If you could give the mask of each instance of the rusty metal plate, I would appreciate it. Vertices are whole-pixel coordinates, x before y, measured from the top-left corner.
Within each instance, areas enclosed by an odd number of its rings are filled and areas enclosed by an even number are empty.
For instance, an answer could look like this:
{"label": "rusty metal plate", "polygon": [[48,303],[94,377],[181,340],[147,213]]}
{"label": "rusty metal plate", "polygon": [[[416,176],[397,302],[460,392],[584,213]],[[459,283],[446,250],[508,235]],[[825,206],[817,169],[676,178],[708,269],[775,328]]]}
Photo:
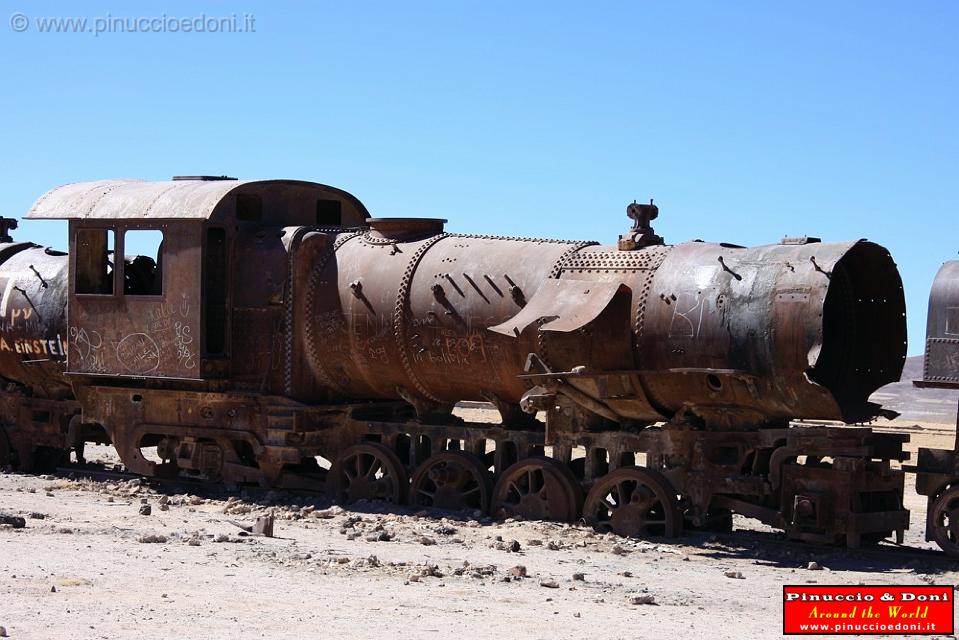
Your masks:
{"label": "rusty metal plate", "polygon": [[942,386],[952,388],[959,386],[959,261],[950,261],[943,264],[936,276],[930,293],[927,323],[927,332],[922,386]]}
{"label": "rusty metal plate", "polygon": [[562,280],[548,280],[543,283],[529,302],[518,314],[501,324],[489,327],[489,330],[508,336],[518,336],[528,327],[544,319],[551,319],[540,326],[540,331],[571,332],[584,326],[600,315],[619,290],[626,287],[622,283],[564,279]]}
{"label": "rusty metal plate", "polygon": [[343,202],[343,221],[350,226],[360,225],[370,215],[360,201],[347,192],[322,184],[289,180],[245,181],[231,180],[190,180],[148,181],[121,179],[67,184],[52,189],[38,199],[24,217],[28,219],[77,219],[94,220],[153,219],[206,220],[216,218],[222,213],[233,214],[234,194],[247,194],[259,198],[265,220],[278,214],[284,215],[287,224],[318,224],[317,200],[332,198]]}

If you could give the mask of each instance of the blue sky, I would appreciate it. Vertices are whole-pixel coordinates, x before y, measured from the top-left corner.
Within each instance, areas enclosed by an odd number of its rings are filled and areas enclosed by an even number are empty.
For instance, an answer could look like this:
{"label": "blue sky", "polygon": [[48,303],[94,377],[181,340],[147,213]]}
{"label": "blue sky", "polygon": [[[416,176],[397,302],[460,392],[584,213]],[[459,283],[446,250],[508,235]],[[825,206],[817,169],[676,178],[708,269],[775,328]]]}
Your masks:
{"label": "blue sky", "polygon": [[[911,354],[921,353],[928,291],[937,268],[959,251],[959,206],[957,101],[959,97],[959,4],[952,2],[788,3],[518,2],[316,3],[61,3],[0,0],[0,142],[0,215],[21,216],[46,189],[65,182],[110,177],[167,178],[173,174],[224,173],[245,178],[295,178],[335,184],[357,194],[377,216],[445,216],[452,231],[613,240],[626,227],[625,204],[654,197],[662,209],[656,230],[672,243],[697,238],[750,245],[777,242],[783,235],[813,235],[833,240],[868,238],[889,247],[903,274],[908,304]],[[38,33],[37,17],[195,17],[201,15],[255,17],[253,33]],[[64,247],[63,224],[24,223],[18,236]],[[28,18],[26,32],[14,32],[10,17],[19,12]]]}

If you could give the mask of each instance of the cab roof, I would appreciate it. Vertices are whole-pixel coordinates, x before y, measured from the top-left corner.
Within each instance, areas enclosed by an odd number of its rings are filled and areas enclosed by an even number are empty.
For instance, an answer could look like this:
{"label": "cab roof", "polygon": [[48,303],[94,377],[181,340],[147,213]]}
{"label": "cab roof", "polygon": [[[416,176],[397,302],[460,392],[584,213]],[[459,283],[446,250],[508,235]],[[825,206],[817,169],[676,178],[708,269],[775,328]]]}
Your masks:
{"label": "cab roof", "polygon": [[344,190],[317,183],[291,180],[267,180],[251,181],[198,176],[165,181],[148,181],[132,179],[117,179],[72,183],[51,189],[36,201],[26,215],[27,219],[109,220],[128,219],[163,219],[210,220],[236,216],[237,199],[246,196],[254,198],[266,209],[295,210],[313,207],[318,200],[341,200],[364,218],[369,215],[359,200]]}

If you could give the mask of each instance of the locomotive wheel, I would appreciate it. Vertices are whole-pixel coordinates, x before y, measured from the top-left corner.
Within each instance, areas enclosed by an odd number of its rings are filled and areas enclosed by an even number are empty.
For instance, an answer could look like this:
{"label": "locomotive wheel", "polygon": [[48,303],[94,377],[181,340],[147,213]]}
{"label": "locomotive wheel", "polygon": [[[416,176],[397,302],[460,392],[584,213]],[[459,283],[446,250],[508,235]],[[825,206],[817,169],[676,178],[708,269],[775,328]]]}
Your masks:
{"label": "locomotive wheel", "polygon": [[496,517],[509,517],[520,516],[526,519],[570,522],[578,517],[582,503],[582,491],[576,478],[566,466],[554,459],[543,457],[533,457],[519,461],[505,470],[497,482],[493,492],[491,512]]}
{"label": "locomotive wheel", "polygon": [[411,484],[410,503],[419,506],[433,507],[450,510],[463,510],[467,509],[487,511],[493,485],[492,476],[477,456],[461,451],[445,451],[432,456],[420,465],[413,475]]}
{"label": "locomotive wheel", "polygon": [[682,518],[674,490],[665,476],[654,470],[638,467],[624,467],[615,470],[595,482],[586,499],[583,512],[585,521],[600,532],[610,532],[627,537],[645,538],[656,536],[672,537],[681,534]]}
{"label": "locomotive wheel", "polygon": [[328,479],[333,498],[339,503],[346,504],[362,500],[376,500],[401,504],[405,502],[409,484],[409,477],[402,463],[393,451],[382,444],[369,442],[352,446],[346,449],[332,466]]}
{"label": "locomotive wheel", "polygon": [[933,538],[946,554],[952,557],[959,557],[959,486],[953,486],[941,493],[932,504],[930,517]]}

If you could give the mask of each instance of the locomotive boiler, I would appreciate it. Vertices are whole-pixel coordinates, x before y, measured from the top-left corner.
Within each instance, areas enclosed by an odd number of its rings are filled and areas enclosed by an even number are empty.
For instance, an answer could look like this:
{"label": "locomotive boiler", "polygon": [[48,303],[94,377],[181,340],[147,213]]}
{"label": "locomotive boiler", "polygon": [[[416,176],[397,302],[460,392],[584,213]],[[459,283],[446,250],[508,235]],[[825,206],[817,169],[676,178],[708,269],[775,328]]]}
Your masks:
{"label": "locomotive boiler", "polygon": [[[905,355],[905,316],[901,280],[888,250],[867,241],[828,243],[804,236],[754,248],[697,241],[667,246],[650,225],[659,212],[652,202],[627,207],[633,225],[613,244],[449,233],[440,219],[372,218],[359,200],[338,188],[298,181],[243,181],[197,176],[164,182],[104,181],[58,187],[37,200],[27,218],[69,220],[69,256],[0,244],[0,274],[11,282],[2,296],[5,322],[6,340],[34,341],[29,352],[0,353],[0,372],[7,381],[4,421],[7,460],[30,458],[22,412],[38,400],[52,405],[34,416],[79,453],[88,439],[110,439],[128,469],[141,474],[325,491],[341,501],[374,500],[570,521],[581,518],[599,529],[632,536],[675,535],[687,526],[728,528],[733,511],[762,520],[799,539],[857,544],[908,528],[902,472],[889,464],[908,458],[901,446],[909,437],[856,426],[792,423],[799,419],[861,424],[884,413],[867,399],[880,385],[899,380]],[[452,415],[456,402],[487,401],[499,412],[499,424],[472,422]],[[127,255],[128,236],[144,230],[162,238],[153,257]],[[37,311],[35,326],[15,325],[11,312]],[[48,341],[41,363],[35,347]]]}

